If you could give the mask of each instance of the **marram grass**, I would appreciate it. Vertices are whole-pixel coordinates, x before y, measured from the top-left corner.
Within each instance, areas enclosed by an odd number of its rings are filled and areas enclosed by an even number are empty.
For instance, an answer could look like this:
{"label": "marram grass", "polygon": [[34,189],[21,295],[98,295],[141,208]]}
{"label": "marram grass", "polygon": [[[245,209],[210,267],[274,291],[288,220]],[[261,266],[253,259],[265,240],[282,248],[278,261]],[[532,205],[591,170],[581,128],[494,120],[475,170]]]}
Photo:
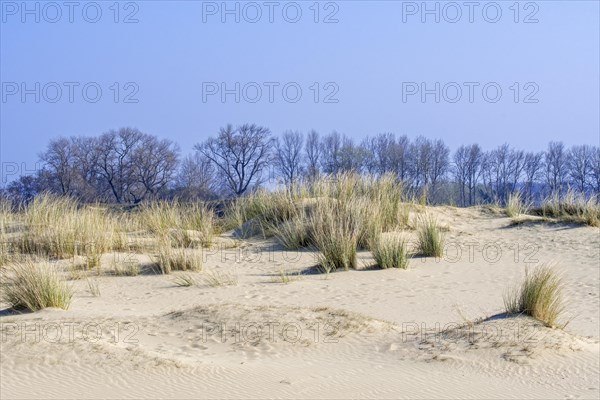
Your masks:
{"label": "marram grass", "polygon": [[512,314],[523,314],[528,315],[544,323],[550,327],[556,327],[560,318],[564,311],[563,294],[563,289],[564,285],[562,279],[552,267],[548,266],[539,266],[532,271],[526,274],[522,283],[518,286],[506,292],[504,299],[505,308],[507,313]]}
{"label": "marram grass", "polygon": [[58,272],[53,265],[48,262],[36,262],[32,259],[24,262],[15,264],[3,271],[4,277],[1,292],[2,300],[17,309],[22,308],[32,311],[37,311],[45,308],[52,307],[64,309],[68,309],[73,295],[73,289],[65,280],[61,278]]}
{"label": "marram grass", "polygon": [[420,218],[418,230],[418,244],[420,253],[425,256],[440,257],[443,255],[444,245],[444,235],[436,219],[431,216],[427,216]]}
{"label": "marram grass", "polygon": [[383,269],[394,268],[407,269],[408,267],[409,260],[406,241],[401,235],[381,235],[372,246],[372,252],[378,266]]}

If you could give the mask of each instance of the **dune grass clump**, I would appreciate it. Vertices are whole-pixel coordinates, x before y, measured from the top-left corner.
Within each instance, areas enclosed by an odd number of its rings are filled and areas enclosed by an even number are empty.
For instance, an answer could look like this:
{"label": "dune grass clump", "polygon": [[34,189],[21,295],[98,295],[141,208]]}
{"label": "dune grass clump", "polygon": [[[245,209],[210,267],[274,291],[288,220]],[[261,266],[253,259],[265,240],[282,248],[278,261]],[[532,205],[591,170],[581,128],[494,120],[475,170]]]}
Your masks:
{"label": "dune grass clump", "polygon": [[89,273],[88,275],[87,266],[83,263],[71,263],[68,268],[67,270],[68,274],[68,280],[80,280],[86,278],[87,280]]}
{"label": "dune grass clump", "polygon": [[215,287],[234,286],[238,285],[238,279],[237,275],[233,273],[225,272],[214,271],[212,272],[206,272],[204,278],[204,282],[209,286],[215,288]]}
{"label": "dune grass clump", "polygon": [[312,239],[312,243],[320,252],[319,265],[322,270],[327,273],[340,269],[345,270],[356,268],[357,264],[356,255],[359,241],[364,222],[363,208],[349,202],[342,202],[334,200],[324,200],[317,203],[313,209],[309,218]]}
{"label": "dune grass clump", "polygon": [[[404,195],[403,186],[394,175],[389,174],[381,177],[365,176],[349,173],[332,176],[323,176],[316,180],[297,185],[293,188],[281,188],[272,192],[261,190],[236,200],[231,204],[226,214],[222,225],[225,230],[243,227],[247,222],[252,221],[259,225],[261,233],[266,237],[279,234],[279,226],[289,221],[295,221],[306,218],[311,212],[317,202],[328,199],[337,201],[343,204],[350,204],[360,202],[368,205],[368,209],[372,211],[371,218],[365,220],[360,240],[360,246],[368,247],[367,237],[372,238],[372,234],[380,229],[387,231],[406,226],[408,222],[408,205],[403,201]],[[286,226],[287,234],[292,226]],[[249,229],[248,235],[255,234]],[[298,228],[302,225],[298,224],[293,228]]]}
{"label": "dune grass clump", "polygon": [[405,198],[405,194],[403,185],[394,174],[387,174],[377,178],[370,177],[366,179],[366,186],[364,195],[370,204],[374,204],[377,210],[376,217],[383,231],[390,231],[405,228],[409,225],[409,208]]}
{"label": "dune grass clump", "polygon": [[14,246],[10,243],[8,233],[10,226],[14,220],[14,214],[12,208],[12,206],[9,201],[0,198],[0,267],[7,264],[11,261],[13,253]]}
{"label": "dune grass clump", "polygon": [[409,257],[408,258],[407,244],[406,240],[401,236],[397,235],[391,236],[380,236],[376,242],[372,246],[372,252],[378,266],[383,269],[394,268],[407,269]]}
{"label": "dune grass clump", "polygon": [[226,231],[238,228],[240,236],[247,237],[260,234],[264,237],[274,236],[278,225],[286,221],[294,220],[300,218],[303,213],[302,207],[299,203],[299,196],[297,192],[286,188],[277,190],[273,192],[269,192],[265,190],[260,190],[245,196],[237,199],[230,204],[220,225],[221,230]]}
{"label": "dune grass clump", "polygon": [[361,176],[357,174],[347,173],[334,176],[327,176],[289,188],[280,189],[273,192],[260,191],[236,200],[231,204],[222,224],[223,228],[238,228],[241,236],[246,237],[261,233],[266,237],[275,236],[282,245],[289,249],[295,249],[311,246],[315,247],[321,254],[319,261],[322,271],[329,272],[339,269],[345,270],[356,267],[356,253],[358,249],[369,249],[374,240],[382,233],[408,227],[409,207],[404,200],[403,186],[394,175],[385,175],[381,177]]}
{"label": "dune grass clump", "polygon": [[392,174],[387,174],[380,177],[368,176],[361,176],[356,174],[348,173],[332,177],[326,176],[313,183],[306,190],[315,198],[320,199],[324,198],[335,199],[341,204],[356,208],[363,208],[360,212],[364,217],[361,222],[360,233],[358,242],[359,247],[367,249],[379,233],[402,229],[408,227],[409,213],[409,208],[406,201],[402,183]]}
{"label": "dune grass clump", "polygon": [[9,304],[14,308],[19,309],[23,308],[34,312],[49,307],[68,309],[73,295],[73,290],[71,286],[60,277],[54,266],[47,262],[36,262],[32,260],[12,265],[8,270],[3,272],[4,276],[1,297],[3,301]]}
{"label": "dune grass clump", "polygon": [[181,287],[186,287],[197,286],[197,281],[191,274],[187,273],[185,274],[177,275],[174,280],[173,283],[178,286]]}
{"label": "dune grass clump", "polygon": [[0,237],[3,239],[8,232],[9,226],[13,223],[15,215],[13,211],[11,203],[5,199],[0,198]]}
{"label": "dune grass clump", "polygon": [[168,238],[174,246],[187,247],[191,247],[197,244],[206,247],[211,246],[214,233],[214,212],[201,203],[181,204],[175,202],[157,201],[143,204],[141,208],[135,216],[138,219],[140,226],[157,236],[160,240]]}
{"label": "dune grass clump", "polygon": [[159,244],[157,260],[157,264],[162,274],[169,274],[173,271],[187,271],[198,272],[202,270],[202,261],[199,255],[190,254],[185,248],[172,248],[169,243],[164,243]]}
{"label": "dune grass clump", "polygon": [[565,195],[561,196],[556,192],[547,197],[542,203],[541,209],[536,210],[536,214],[546,217],[554,218],[560,221],[564,222],[584,224],[595,227],[600,227],[600,204],[598,196],[590,196],[586,198],[585,194],[577,193],[570,189]]}
{"label": "dune grass clump", "polygon": [[298,217],[298,218],[283,222],[280,224],[272,227],[272,231],[275,238],[287,249],[294,250],[306,247],[310,244],[310,233],[308,223],[306,217]]}
{"label": "dune grass clump", "polygon": [[89,270],[95,269],[98,275],[100,275],[101,265],[101,258],[102,254],[101,252],[94,249],[92,249],[87,251],[85,266],[86,264],[86,269]]}
{"label": "dune grass clump", "polygon": [[24,209],[23,215],[25,226],[25,231],[18,245],[23,253],[32,254],[44,254],[52,257],[65,258],[77,255],[91,256],[93,258],[112,248],[114,228],[114,223],[104,208],[94,206],[80,207],[76,201],[67,197],[60,198],[49,195],[40,195]]}
{"label": "dune grass clump", "polygon": [[419,219],[418,238],[418,245],[420,254],[432,257],[440,257],[443,255],[444,241],[444,235],[436,219],[430,215]]}
{"label": "dune grass clump", "polygon": [[520,192],[516,192],[509,195],[506,207],[505,212],[508,217],[513,218],[528,213],[531,206],[531,204],[525,202]]}
{"label": "dune grass clump", "polygon": [[550,327],[556,327],[558,320],[564,312],[563,297],[563,289],[564,285],[561,278],[554,269],[548,266],[539,266],[530,273],[526,273],[525,278],[521,284],[517,287],[508,291],[504,297],[504,302],[507,314],[523,314],[528,315],[544,323]]}
{"label": "dune grass clump", "polygon": [[136,259],[130,255],[126,255],[123,259],[116,259],[112,261],[111,266],[111,272],[116,276],[136,276],[140,274],[141,270],[140,262]]}

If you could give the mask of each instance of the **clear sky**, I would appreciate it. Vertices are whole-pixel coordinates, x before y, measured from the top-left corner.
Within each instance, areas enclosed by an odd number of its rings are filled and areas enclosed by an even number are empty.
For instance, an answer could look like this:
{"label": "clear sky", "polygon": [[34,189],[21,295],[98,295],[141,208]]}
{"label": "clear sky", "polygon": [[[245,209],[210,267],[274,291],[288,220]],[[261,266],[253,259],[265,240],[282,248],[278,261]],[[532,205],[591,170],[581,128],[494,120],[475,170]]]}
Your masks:
{"label": "clear sky", "polygon": [[598,1],[476,2],[426,2],[427,14],[421,2],[382,1],[292,2],[213,2],[191,1],[85,2],[1,1],[0,121],[3,179],[9,162],[31,169],[49,139],[59,136],[96,135],[113,128],[128,126],[179,142],[183,155],[192,151],[193,145],[216,133],[221,125],[254,122],[268,127],[276,134],[288,129],[326,133],[335,130],[357,139],[383,132],[444,139],[453,150],[460,144],[478,142],[487,150],[505,142],[525,150],[542,150],[551,139],[571,144],[599,144],[600,42]]}

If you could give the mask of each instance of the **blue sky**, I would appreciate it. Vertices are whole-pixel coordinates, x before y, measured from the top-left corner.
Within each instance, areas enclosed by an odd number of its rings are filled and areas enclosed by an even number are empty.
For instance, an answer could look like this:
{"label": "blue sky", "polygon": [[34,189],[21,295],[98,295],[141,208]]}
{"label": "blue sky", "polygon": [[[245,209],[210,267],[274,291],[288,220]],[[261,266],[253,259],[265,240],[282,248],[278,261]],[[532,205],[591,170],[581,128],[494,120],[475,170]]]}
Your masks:
{"label": "blue sky", "polygon": [[[422,2],[374,1],[305,2],[238,2],[239,22],[234,14],[222,15],[222,2],[172,1],[104,2],[77,2],[71,11],[64,3],[26,2],[31,13],[24,13],[22,2],[1,1],[0,76],[2,91],[0,118],[2,163],[14,163],[31,169],[49,139],[59,136],[99,134],[109,129],[128,126],[179,142],[183,155],[227,123],[253,122],[267,126],[276,134],[288,129],[326,133],[336,130],[354,138],[385,132],[444,139],[454,150],[459,144],[476,142],[489,149],[506,142],[525,150],[542,150],[550,140],[561,140],[568,144],[599,144],[600,136],[599,2],[593,1],[479,2],[471,10],[461,2],[427,2],[427,9],[439,8],[439,23],[435,14],[422,14]],[[223,103],[220,92],[222,84],[230,91]],[[432,92],[421,98],[422,85]],[[237,2],[228,2],[227,9],[234,9]],[[303,96],[294,102],[299,87]],[[240,101],[235,102],[237,82]]]}

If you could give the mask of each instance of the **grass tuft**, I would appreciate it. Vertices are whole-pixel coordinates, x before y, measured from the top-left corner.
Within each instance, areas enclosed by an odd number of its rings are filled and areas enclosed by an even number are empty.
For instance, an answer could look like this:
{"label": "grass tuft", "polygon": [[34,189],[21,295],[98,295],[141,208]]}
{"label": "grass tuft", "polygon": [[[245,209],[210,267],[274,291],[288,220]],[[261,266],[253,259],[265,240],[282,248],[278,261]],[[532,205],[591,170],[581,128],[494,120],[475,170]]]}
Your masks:
{"label": "grass tuft", "polygon": [[565,195],[561,196],[556,193],[552,194],[543,201],[541,209],[535,211],[535,213],[544,217],[549,217],[554,218],[562,222],[575,223],[588,225],[594,227],[600,227],[600,204],[598,196],[593,196],[587,197],[570,189]]}
{"label": "grass tuft", "polygon": [[168,274],[174,271],[187,271],[198,272],[202,270],[202,259],[197,255],[191,254],[183,248],[172,248],[169,243],[160,242],[157,259],[158,265],[162,274]]}
{"label": "grass tuft", "polygon": [[197,286],[198,283],[192,275],[188,273],[184,273],[186,274],[181,274],[176,276],[174,280],[173,279],[174,284],[180,287],[186,287]]}
{"label": "grass tuft", "polygon": [[531,208],[531,204],[524,201],[523,197],[520,192],[516,192],[511,194],[510,193],[505,210],[507,217],[513,218],[528,213],[530,208]]}
{"label": "grass tuft", "polygon": [[401,235],[387,236],[380,236],[372,247],[372,252],[378,266],[383,269],[393,268],[408,269],[408,259],[407,244],[405,239]]}
{"label": "grass tuft", "polygon": [[134,257],[128,254],[121,259],[121,258],[113,260],[111,267],[111,272],[116,276],[136,276],[140,274],[141,270],[140,264],[138,260]]}
{"label": "grass tuft", "polygon": [[12,259],[14,247],[10,242],[8,233],[15,218],[11,203],[7,200],[3,198],[0,198],[0,267],[9,263]]}
{"label": "grass tuft", "polygon": [[562,294],[564,285],[562,279],[553,268],[546,266],[539,266],[530,273],[526,273],[525,278],[521,284],[515,288],[507,291],[504,297],[504,302],[507,314],[525,314],[537,319],[550,327],[556,327],[558,320],[564,311],[563,298]]}
{"label": "grass tuft", "polygon": [[76,201],[67,197],[56,197],[44,194],[36,197],[34,201],[25,208],[23,214],[25,232],[19,243],[21,252],[29,254],[44,254],[52,257],[63,258],[80,255],[96,257],[112,247],[115,222],[110,216],[105,209],[97,206],[80,207]]}
{"label": "grass tuft", "polygon": [[425,216],[419,220],[418,239],[419,252],[424,256],[439,257],[443,256],[444,240],[444,235],[436,219],[431,216]]}
{"label": "grass tuft", "polygon": [[236,286],[238,283],[238,278],[236,274],[225,272],[214,271],[212,272],[206,272],[204,278],[204,282],[209,286],[213,287]]}
{"label": "grass tuft", "polygon": [[262,233],[264,237],[275,236],[282,245],[290,249],[295,249],[311,246],[317,248],[321,254],[319,261],[321,269],[326,273],[339,269],[356,268],[356,253],[359,248],[367,249],[381,233],[406,228],[408,224],[410,207],[404,200],[403,186],[396,176],[390,174],[378,177],[348,173],[334,176],[327,176],[296,186],[292,189],[280,189],[273,192],[259,191],[238,199],[230,204],[221,225],[223,230],[237,229],[240,236],[247,237]]}
{"label": "grass tuft", "polygon": [[339,269],[347,270],[357,266],[356,254],[362,227],[362,216],[358,207],[352,207],[351,204],[334,200],[324,201],[317,202],[310,215],[309,222],[312,234],[312,241],[315,247],[320,251],[319,262],[320,267],[326,274]]}
{"label": "grass tuft", "polygon": [[294,250],[306,247],[310,244],[310,232],[306,218],[300,217],[299,218],[287,221],[273,227],[272,230],[275,237],[283,246],[290,250]]}
{"label": "grass tuft", "polygon": [[157,236],[160,240],[164,240],[168,239],[172,245],[180,247],[192,247],[197,244],[204,247],[209,247],[212,243],[214,232],[214,212],[204,205],[199,203],[183,204],[179,204],[175,202],[171,202],[159,201],[144,204],[136,215],[142,226],[144,228]]}
{"label": "grass tuft", "polygon": [[30,260],[25,262],[12,265],[7,271],[2,272],[6,274],[3,284],[1,296],[2,300],[17,309],[22,308],[27,309],[34,312],[45,308],[52,307],[64,309],[68,309],[73,295],[73,289],[67,282],[61,279],[54,266],[47,262],[35,262]]}

